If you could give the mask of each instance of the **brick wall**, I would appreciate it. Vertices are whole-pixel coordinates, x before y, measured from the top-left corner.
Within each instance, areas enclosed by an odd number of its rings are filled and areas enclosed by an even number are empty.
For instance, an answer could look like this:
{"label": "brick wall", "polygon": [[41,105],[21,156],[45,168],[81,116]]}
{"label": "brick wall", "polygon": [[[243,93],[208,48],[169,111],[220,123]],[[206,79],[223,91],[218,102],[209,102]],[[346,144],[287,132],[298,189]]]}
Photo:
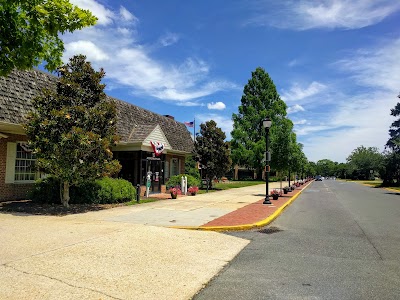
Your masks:
{"label": "brick wall", "polygon": [[22,135],[7,134],[8,138],[0,138],[0,201],[19,200],[23,199],[27,199],[29,191],[33,188],[33,184],[5,184],[5,178],[7,154],[7,142],[26,141],[26,136]]}

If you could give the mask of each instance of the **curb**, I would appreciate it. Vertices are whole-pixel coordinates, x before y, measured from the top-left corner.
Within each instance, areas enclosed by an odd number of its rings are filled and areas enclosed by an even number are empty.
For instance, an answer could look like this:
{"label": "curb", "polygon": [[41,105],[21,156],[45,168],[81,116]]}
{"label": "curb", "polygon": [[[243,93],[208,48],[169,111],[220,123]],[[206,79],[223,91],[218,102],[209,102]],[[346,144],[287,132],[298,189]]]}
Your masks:
{"label": "curb", "polygon": [[311,181],[300,190],[297,194],[292,197],[284,204],[280,207],[271,215],[265,219],[255,223],[249,224],[238,225],[226,226],[208,226],[210,227],[202,226],[171,226],[167,228],[183,229],[190,230],[215,231],[240,231],[251,230],[251,229],[263,227],[270,224],[273,221],[281,214],[286,207],[290,205],[293,201],[297,199],[298,197],[313,181]]}

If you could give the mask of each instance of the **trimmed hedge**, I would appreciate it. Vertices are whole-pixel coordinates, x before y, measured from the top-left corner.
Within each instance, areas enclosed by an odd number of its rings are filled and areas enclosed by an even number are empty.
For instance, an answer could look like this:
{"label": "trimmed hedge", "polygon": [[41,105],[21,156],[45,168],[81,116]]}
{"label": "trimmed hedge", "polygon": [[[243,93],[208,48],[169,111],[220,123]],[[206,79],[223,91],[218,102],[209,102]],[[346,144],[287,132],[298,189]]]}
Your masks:
{"label": "trimmed hedge", "polygon": [[[122,179],[116,179],[105,177],[106,178],[99,179],[93,182],[86,182],[78,186],[72,186],[70,189],[70,204],[106,204],[127,202],[136,199],[136,190],[129,181]],[[60,181],[53,177],[47,177],[47,178],[39,180],[35,183],[35,187],[31,193],[30,197],[34,202],[61,204],[60,195]]]}
{"label": "trimmed hedge", "polygon": [[166,183],[166,188],[169,189],[169,188],[178,186],[181,187],[181,177],[183,176],[187,176],[188,186],[188,187],[195,186],[199,187],[201,182],[200,179],[198,179],[190,175],[184,174],[179,174],[181,175],[176,175],[171,177]]}

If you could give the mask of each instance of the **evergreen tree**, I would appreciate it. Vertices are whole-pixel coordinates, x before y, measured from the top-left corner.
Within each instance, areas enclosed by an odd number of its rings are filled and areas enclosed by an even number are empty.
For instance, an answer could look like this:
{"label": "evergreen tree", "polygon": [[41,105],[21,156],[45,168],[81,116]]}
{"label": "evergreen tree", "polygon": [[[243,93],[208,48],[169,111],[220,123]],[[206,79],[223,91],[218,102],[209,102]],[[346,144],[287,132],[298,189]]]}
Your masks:
{"label": "evergreen tree", "polygon": [[[400,152],[400,118],[396,119],[391,125],[389,132],[390,136],[389,140],[387,142],[386,146],[396,152]],[[397,104],[394,109],[391,109],[391,116],[398,117],[400,116],[400,102]]]}
{"label": "evergreen tree", "polygon": [[90,180],[110,175],[119,171],[120,167],[118,161],[112,159],[112,153],[110,149],[117,142],[116,131],[116,110],[115,103],[107,100],[104,91],[105,85],[100,83],[105,74],[102,69],[98,72],[94,71],[84,55],[72,57],[69,63],[60,68],[61,77],[57,85],[56,91],[52,90],[45,90],[42,95],[33,100],[34,111],[28,114],[28,121],[25,127],[31,147],[36,155],[38,167],[44,172],[59,178],[62,183],[60,194],[63,205],[68,207],[69,201],[69,187]]}
{"label": "evergreen tree", "polygon": [[[382,170],[383,175],[384,185],[391,185],[395,183],[395,180],[397,185],[400,185],[400,131],[400,102],[398,102],[394,108],[395,109],[391,109],[391,115],[399,118],[392,123],[389,132],[390,137],[386,144],[386,148],[391,149],[385,153],[384,165],[383,172]],[[398,97],[400,98],[400,94]]]}
{"label": "evergreen tree", "polygon": [[[245,86],[241,100],[241,104],[238,109],[238,114],[233,114],[233,127],[231,145],[233,162],[239,165],[256,169],[259,177],[264,166],[262,163],[265,151],[265,131],[262,124],[262,120],[268,116],[272,119],[271,138],[271,143],[275,143],[277,142],[273,136],[275,133],[274,127],[276,127],[282,117],[286,116],[286,103],[282,101],[270,76],[262,68],[258,67],[252,74],[251,78]],[[271,147],[275,147],[271,144]]]}
{"label": "evergreen tree", "polygon": [[226,136],[224,132],[218,127],[216,121],[211,120],[203,124],[200,125],[200,134],[196,136],[195,147],[195,155],[200,162],[203,168],[202,172],[210,179],[216,178],[220,178],[225,175],[225,173],[229,171],[231,166],[231,160],[228,145],[225,141]]}
{"label": "evergreen tree", "polygon": [[15,68],[23,70],[38,66],[43,60],[47,62],[46,69],[52,71],[62,64],[61,58],[64,50],[64,44],[58,35],[67,32],[72,32],[94,24],[97,19],[87,10],[83,10],[73,5],[67,0],[2,0],[0,6],[0,75],[5,76]]}

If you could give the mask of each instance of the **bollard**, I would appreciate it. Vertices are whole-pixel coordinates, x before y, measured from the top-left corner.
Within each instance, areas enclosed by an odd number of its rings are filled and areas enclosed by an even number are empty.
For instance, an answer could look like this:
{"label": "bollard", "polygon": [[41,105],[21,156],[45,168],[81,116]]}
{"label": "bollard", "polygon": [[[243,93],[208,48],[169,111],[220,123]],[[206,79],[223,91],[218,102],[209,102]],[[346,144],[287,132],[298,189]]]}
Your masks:
{"label": "bollard", "polygon": [[136,200],[138,204],[140,200],[140,184],[137,184],[136,189],[136,194],[137,192],[136,196]]}

